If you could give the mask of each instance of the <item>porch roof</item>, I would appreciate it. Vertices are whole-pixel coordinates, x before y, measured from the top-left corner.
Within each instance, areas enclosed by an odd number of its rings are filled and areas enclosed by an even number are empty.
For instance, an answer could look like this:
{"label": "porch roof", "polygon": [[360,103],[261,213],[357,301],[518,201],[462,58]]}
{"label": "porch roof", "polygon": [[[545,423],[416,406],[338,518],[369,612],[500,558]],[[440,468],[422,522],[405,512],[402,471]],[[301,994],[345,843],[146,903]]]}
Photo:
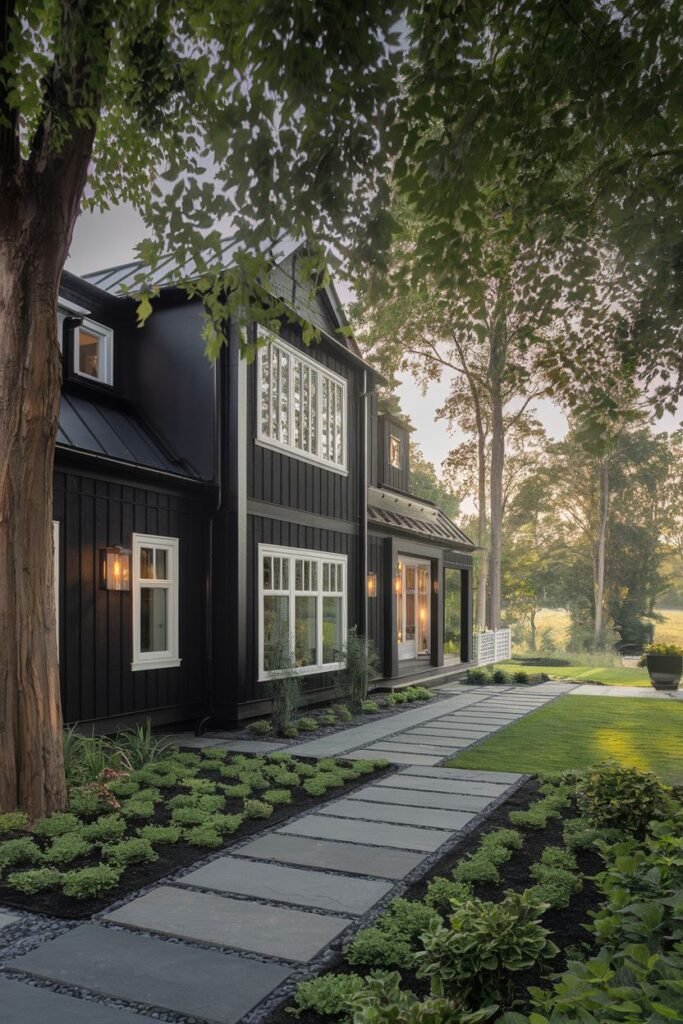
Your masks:
{"label": "porch roof", "polygon": [[476,546],[452,521],[440,508],[428,501],[382,488],[370,487],[368,495],[368,517],[369,523],[450,547],[455,547],[459,549],[474,550]]}

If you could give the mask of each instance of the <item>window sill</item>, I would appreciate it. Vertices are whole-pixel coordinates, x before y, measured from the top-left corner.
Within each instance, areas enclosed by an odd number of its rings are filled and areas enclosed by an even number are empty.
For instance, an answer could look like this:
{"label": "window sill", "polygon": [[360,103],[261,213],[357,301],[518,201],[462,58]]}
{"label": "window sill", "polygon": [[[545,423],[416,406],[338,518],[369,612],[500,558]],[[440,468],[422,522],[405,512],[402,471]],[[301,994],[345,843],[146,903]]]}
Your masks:
{"label": "window sill", "polygon": [[345,466],[340,466],[300,451],[278,442],[263,438],[257,437],[254,442],[257,446],[267,448],[316,467],[336,474],[348,478],[349,472]]}
{"label": "window sill", "polygon": [[182,659],[178,658],[163,658],[142,662],[135,662],[131,663],[131,671],[135,672],[140,671],[155,670],[173,668],[179,667],[182,663]]}

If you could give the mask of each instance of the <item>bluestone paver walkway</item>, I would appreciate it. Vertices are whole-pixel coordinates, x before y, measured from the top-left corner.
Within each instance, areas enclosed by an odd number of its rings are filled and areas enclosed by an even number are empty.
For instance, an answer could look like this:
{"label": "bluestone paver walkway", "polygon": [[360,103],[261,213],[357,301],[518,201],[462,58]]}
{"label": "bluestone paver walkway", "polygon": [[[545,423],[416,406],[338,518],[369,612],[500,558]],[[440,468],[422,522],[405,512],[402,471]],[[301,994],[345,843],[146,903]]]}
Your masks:
{"label": "bluestone paver walkway", "polygon": [[[97,1024],[130,1024],[131,1010],[138,1010],[137,1021],[168,1011],[215,1024],[237,1024],[245,1015],[258,1020],[258,1007],[282,982],[318,959],[331,943],[343,944],[371,909],[383,906],[411,872],[447,845],[520,782],[517,774],[440,768],[443,759],[540,707],[571,687],[546,685],[530,688],[449,688],[448,698],[289,748],[297,756],[383,757],[397,766],[392,773],[299,816],[211,858],[204,865],[165,880],[87,924],[78,925],[27,953],[4,962],[6,1002],[17,1023],[40,1018],[42,1024],[80,1023]],[[73,988],[74,994],[50,992],[25,983],[27,979]],[[220,736],[202,737],[205,745],[222,746]],[[264,744],[261,753],[277,746]],[[73,998],[84,991],[88,999]]]}

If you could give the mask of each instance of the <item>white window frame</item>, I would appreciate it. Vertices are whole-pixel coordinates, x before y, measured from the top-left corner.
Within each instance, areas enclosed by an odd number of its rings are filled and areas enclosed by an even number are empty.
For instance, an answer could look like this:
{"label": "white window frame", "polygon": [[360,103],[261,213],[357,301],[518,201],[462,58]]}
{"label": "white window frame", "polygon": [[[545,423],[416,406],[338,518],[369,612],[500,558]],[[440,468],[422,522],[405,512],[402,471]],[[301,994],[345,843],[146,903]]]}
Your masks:
{"label": "white window frame", "polygon": [[[348,475],[348,413],[347,382],[344,378],[259,325],[257,334],[261,343],[258,350],[256,372],[257,376],[256,387],[257,444],[284,452],[290,456],[313,464],[342,475]],[[288,357],[288,388],[289,404],[287,422],[288,441],[284,442],[263,431],[263,403],[262,384],[263,364],[275,348]],[[295,362],[316,372],[318,379],[316,394],[316,408],[313,413],[315,417],[318,453],[307,451],[294,445],[295,429],[295,410],[294,393]],[[325,379],[331,384],[341,387],[341,427],[342,461],[322,457],[323,423],[323,383]],[[269,401],[269,418],[271,414],[272,402]],[[309,418],[309,438],[311,428]]]}
{"label": "white window frame", "polygon": [[[258,653],[259,681],[264,681],[277,676],[277,671],[266,671],[264,665],[264,597],[271,592],[284,596],[284,590],[266,591],[264,584],[264,558],[272,556],[289,559],[289,627],[290,651],[295,651],[295,611],[296,599],[295,562],[297,558],[317,561],[317,612],[316,625],[317,631],[316,646],[318,661],[315,665],[294,668],[295,673],[302,676],[340,670],[346,666],[345,659],[330,663],[322,663],[323,649],[323,596],[341,597],[342,610],[341,623],[341,641],[345,644],[348,627],[348,558],[346,554],[309,549],[283,547],[259,543],[258,550]],[[324,562],[336,563],[342,570],[342,590],[333,592],[323,590],[323,566]],[[299,592],[299,596],[312,596],[311,590],[304,593]]]}
{"label": "white window frame", "polygon": [[[401,436],[391,433],[389,443],[389,459],[391,468],[401,469],[402,449],[402,441]],[[397,461],[394,461],[394,447],[397,451]]]}
{"label": "white window frame", "polygon": [[77,304],[65,299],[60,296],[58,299],[57,320],[58,344],[61,352],[63,349],[63,332],[65,319],[70,316],[87,316],[91,311]]}
{"label": "white window frame", "polygon": [[[73,367],[75,374],[87,380],[113,387],[113,350],[114,334],[113,329],[89,319],[84,318],[81,324],[75,327],[74,331],[73,354]],[[82,328],[100,338],[98,349],[100,365],[103,369],[103,373],[100,377],[89,374],[80,369],[80,332]]]}
{"label": "white window frame", "polygon": [[[180,667],[182,660],[179,656],[179,538],[133,533],[132,538],[132,603],[133,625],[133,659],[131,665],[132,672]],[[167,590],[167,635],[168,647],[167,651],[142,652],[140,621],[142,588],[163,589]],[[167,552],[167,579],[163,580],[142,579],[140,573],[140,554],[143,547],[162,549]]]}

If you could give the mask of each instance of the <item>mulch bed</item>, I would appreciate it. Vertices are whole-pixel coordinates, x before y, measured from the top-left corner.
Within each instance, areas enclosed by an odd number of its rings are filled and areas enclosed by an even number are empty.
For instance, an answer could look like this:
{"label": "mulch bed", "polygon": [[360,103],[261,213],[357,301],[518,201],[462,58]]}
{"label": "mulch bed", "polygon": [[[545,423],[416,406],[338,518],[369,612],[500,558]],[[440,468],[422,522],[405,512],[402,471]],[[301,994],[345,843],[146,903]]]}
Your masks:
{"label": "mulch bed", "polygon": [[[226,837],[223,847],[213,849],[198,847],[182,841],[172,845],[159,845],[154,848],[159,856],[155,862],[132,864],[127,867],[119,883],[97,899],[76,900],[57,891],[45,891],[30,895],[22,893],[0,882],[0,906],[67,919],[86,919],[134,892],[197,862],[203,861],[216,853],[227,852],[236,844],[305,811],[314,810],[325,804],[392,772],[395,767],[389,766],[328,791],[323,797],[311,797],[304,790],[293,789],[293,801],[287,805],[275,806],[272,815],[266,819],[246,819],[237,832]],[[156,806],[154,816],[139,824],[168,824],[169,814],[162,802]],[[70,864],[69,868],[92,867],[102,862],[97,853],[92,853]],[[242,809],[242,800],[226,799],[225,813],[239,813]],[[203,768],[201,776],[216,781],[226,781],[217,773]],[[188,792],[178,787],[164,789],[164,795],[170,800],[173,796]],[[314,759],[301,758],[300,760],[315,763]]]}
{"label": "mulch bed", "polygon": [[[590,920],[590,912],[599,908],[599,894],[590,877],[584,877],[583,889],[574,895],[568,908],[560,910],[550,909],[543,917],[543,922],[561,951],[556,960],[545,962],[541,968],[519,973],[515,978],[516,1010],[528,1009],[528,986],[540,986],[565,968],[564,949],[582,943],[589,943],[591,935],[584,929]],[[477,897],[492,901],[500,900],[507,889],[521,891],[535,884],[528,871],[539,859],[545,847],[563,845],[562,834],[565,821],[577,816],[575,810],[568,808],[563,813],[563,818],[550,821],[547,828],[540,830],[521,830],[525,839],[524,846],[500,867],[501,881],[495,885],[476,886],[473,891]],[[429,880],[439,876],[449,877],[452,869],[467,854],[475,851],[486,834],[501,827],[511,827],[508,816],[511,811],[527,809],[539,796],[539,783],[532,779],[521,786],[482,823],[436,863],[426,874],[409,886],[403,895],[407,898],[418,900],[424,898]],[[297,1019],[303,1024],[320,1024],[321,1017],[313,1011],[304,1011],[299,1018],[293,1018],[283,1005],[264,1018],[263,1024],[288,1024]],[[584,876],[596,875],[602,868],[602,859],[596,854],[577,851],[578,866]],[[412,970],[402,969],[403,986],[424,997],[430,991],[427,979],[418,979]],[[352,967],[343,960],[340,950],[328,970],[337,974],[368,973],[370,968]]]}

